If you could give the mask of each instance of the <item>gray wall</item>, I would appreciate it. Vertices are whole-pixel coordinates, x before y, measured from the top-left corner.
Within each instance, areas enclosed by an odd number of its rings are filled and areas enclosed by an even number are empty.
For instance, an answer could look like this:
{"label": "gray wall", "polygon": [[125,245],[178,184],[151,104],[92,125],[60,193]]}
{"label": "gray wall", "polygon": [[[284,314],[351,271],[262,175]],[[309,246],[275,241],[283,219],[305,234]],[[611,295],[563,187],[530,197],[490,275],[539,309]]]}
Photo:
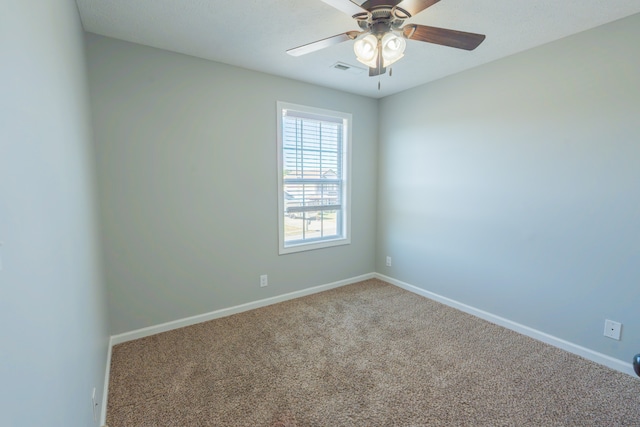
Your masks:
{"label": "gray wall", "polygon": [[[640,84],[638,79],[640,67],[640,14],[626,19],[381,100],[380,106],[379,201],[376,266],[378,272],[628,362],[640,349],[639,307],[640,295]],[[623,322],[623,339],[619,342],[603,337],[604,318]],[[393,256],[393,267],[384,267],[384,255]]]}
{"label": "gray wall", "polygon": [[[374,271],[377,145],[376,100],[361,97],[186,56],[89,34],[87,40],[90,88],[96,140],[107,281],[112,334],[116,334],[364,274]],[[278,100],[352,113],[354,126],[352,176],[352,245],[278,256],[276,145],[276,104]],[[259,288],[259,274],[269,274],[269,287]]]}
{"label": "gray wall", "polygon": [[0,273],[0,426],[69,426],[85,427],[94,425],[91,403],[92,388],[96,386],[98,401],[102,398],[108,339],[104,290],[102,285],[94,202],[94,173],[88,95],[81,26],[74,0],[23,0],[2,2],[0,17],[0,85],[2,93],[0,97],[0,237],[3,268]]}

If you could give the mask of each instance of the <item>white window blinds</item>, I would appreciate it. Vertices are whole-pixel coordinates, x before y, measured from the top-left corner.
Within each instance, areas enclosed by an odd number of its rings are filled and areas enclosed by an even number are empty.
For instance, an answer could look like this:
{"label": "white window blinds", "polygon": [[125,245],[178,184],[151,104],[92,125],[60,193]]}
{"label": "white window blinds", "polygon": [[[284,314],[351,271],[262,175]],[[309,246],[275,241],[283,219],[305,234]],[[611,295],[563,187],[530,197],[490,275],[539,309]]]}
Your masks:
{"label": "white window blinds", "polygon": [[279,192],[281,199],[281,249],[320,242],[345,240],[347,236],[347,212],[345,208],[347,204],[346,165],[347,154],[349,117],[344,117],[326,112],[322,114],[303,107],[291,108],[280,104],[280,167],[281,187]]}

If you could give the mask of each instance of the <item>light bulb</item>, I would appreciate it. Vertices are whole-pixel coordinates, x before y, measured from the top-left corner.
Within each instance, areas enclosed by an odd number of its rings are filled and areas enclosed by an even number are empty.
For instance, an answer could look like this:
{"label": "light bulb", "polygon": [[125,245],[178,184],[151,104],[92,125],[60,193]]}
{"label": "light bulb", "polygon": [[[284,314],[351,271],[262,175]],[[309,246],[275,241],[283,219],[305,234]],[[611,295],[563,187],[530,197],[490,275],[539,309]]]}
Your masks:
{"label": "light bulb", "polygon": [[354,51],[356,55],[358,61],[372,68],[375,68],[378,54],[378,40],[374,35],[370,34],[365,37],[359,40],[354,43]]}

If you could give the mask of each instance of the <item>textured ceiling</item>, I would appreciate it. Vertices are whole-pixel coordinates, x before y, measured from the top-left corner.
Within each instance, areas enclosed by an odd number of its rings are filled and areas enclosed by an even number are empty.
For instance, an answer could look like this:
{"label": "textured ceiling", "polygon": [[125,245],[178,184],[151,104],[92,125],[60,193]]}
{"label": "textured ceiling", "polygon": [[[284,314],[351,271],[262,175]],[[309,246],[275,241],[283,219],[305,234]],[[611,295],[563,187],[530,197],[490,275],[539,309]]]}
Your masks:
{"label": "textured ceiling", "polygon": [[378,77],[369,77],[367,72],[356,74],[332,68],[337,62],[362,67],[355,59],[352,40],[304,56],[293,57],[285,53],[287,49],[359,28],[354,20],[321,0],[249,0],[233,2],[218,0],[76,0],[85,30],[93,33],[316,84],[375,98],[386,96],[470,68],[640,12],[640,0],[442,0],[406,22],[484,34],[488,37],[476,50],[470,52],[416,41],[408,40],[405,57],[393,65],[393,77],[387,74],[380,76],[381,90],[378,90]]}

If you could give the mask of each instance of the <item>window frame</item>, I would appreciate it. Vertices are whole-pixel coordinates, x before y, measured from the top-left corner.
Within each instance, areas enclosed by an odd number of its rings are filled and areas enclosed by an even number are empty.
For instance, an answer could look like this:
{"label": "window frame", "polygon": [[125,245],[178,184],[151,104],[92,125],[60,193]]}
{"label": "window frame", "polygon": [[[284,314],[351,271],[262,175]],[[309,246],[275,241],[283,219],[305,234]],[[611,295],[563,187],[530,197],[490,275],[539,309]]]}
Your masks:
{"label": "window frame", "polygon": [[[279,255],[351,244],[351,158],[352,136],[352,115],[348,113],[278,101],[277,102],[277,159],[278,195],[278,227]],[[287,110],[295,111],[306,115],[325,117],[333,121],[342,120],[342,175],[341,179],[342,189],[342,200],[340,204],[342,212],[341,231],[338,236],[323,238],[318,238],[289,243],[285,241],[285,221],[284,156],[284,146],[283,125],[284,113]]]}

